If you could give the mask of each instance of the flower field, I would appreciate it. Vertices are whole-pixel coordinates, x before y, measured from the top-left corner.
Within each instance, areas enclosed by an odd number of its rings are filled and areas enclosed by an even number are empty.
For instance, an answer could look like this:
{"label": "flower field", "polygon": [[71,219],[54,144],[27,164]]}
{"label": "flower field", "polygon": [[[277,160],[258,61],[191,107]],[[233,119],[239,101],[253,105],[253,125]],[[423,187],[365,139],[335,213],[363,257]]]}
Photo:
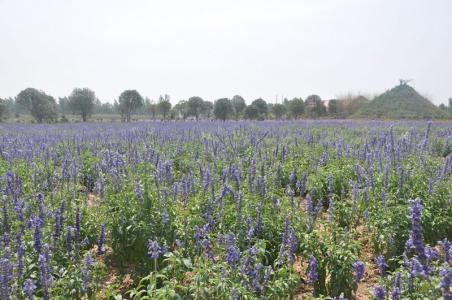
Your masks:
{"label": "flower field", "polygon": [[452,124],[420,122],[319,121],[206,122],[140,122],[136,123],[33,125],[9,124],[0,125],[0,286],[0,299],[451,299],[452,209]]}

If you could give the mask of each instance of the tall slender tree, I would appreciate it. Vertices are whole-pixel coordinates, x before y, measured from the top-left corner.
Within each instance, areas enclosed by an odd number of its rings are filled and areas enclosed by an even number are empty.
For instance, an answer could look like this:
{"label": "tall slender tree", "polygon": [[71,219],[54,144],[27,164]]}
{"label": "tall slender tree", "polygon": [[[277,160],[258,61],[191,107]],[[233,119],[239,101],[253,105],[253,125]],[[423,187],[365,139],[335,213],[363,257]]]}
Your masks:
{"label": "tall slender tree", "polygon": [[158,112],[158,105],[152,101],[148,98],[146,96],[145,103],[146,109],[148,114],[151,116],[152,120],[155,120]]}
{"label": "tall slender tree", "polygon": [[166,119],[171,109],[171,104],[169,95],[165,94],[164,96],[160,95],[158,105],[157,103],[157,108],[158,112],[162,115],[163,119]]}

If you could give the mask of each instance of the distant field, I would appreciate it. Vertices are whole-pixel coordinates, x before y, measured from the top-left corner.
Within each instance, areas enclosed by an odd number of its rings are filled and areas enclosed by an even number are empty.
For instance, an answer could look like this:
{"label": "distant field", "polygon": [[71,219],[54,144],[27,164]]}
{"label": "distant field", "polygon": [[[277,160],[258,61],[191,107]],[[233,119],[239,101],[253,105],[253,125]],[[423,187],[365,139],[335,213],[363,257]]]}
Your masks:
{"label": "distant field", "polygon": [[[94,122],[121,122],[121,116],[118,114],[95,114],[89,117],[89,121]],[[35,121],[31,115],[25,114],[20,114],[18,118],[11,114],[4,122],[11,123],[34,123]],[[66,114],[65,116],[69,122],[82,122],[80,115]],[[151,120],[151,117],[147,115],[133,115],[133,121]],[[62,122],[62,114],[58,118],[58,122]]]}
{"label": "distant field", "polygon": [[[117,122],[121,122],[121,116],[118,114],[96,114],[91,116],[88,120],[88,122],[104,123]],[[422,119],[402,120],[395,118],[381,118],[373,120],[374,119],[370,118],[352,118],[355,123],[374,121],[377,122],[423,122]],[[11,116],[10,115],[8,119],[4,120],[4,123],[35,123],[34,118],[26,114],[22,114],[17,117]],[[62,120],[61,114],[58,119],[58,123],[66,123],[64,122],[77,123],[82,122],[80,116],[76,115],[64,115],[68,120]],[[161,118],[157,118],[154,120],[148,115],[132,115],[132,122],[143,121],[159,121]],[[322,118],[313,119],[305,118],[301,118],[297,121],[329,121],[344,121],[350,119],[337,119],[329,117]],[[449,123],[451,118],[446,118],[444,119],[439,119],[433,121],[436,123]],[[280,122],[292,122],[297,120],[289,120],[283,121]],[[189,118],[185,121],[194,121],[193,118]]]}

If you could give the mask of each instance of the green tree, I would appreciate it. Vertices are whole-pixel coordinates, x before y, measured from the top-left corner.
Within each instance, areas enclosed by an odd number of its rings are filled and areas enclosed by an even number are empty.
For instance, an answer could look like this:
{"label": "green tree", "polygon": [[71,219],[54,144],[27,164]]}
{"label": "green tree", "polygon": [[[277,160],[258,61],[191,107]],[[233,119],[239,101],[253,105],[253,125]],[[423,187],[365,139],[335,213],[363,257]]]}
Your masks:
{"label": "green tree", "polygon": [[58,109],[59,113],[64,114],[68,113],[69,111],[69,107],[68,103],[69,101],[67,97],[59,97],[58,100]]}
{"label": "green tree", "polygon": [[7,114],[13,113],[17,114],[22,113],[28,111],[21,105],[19,105],[15,99],[11,97],[9,97],[4,99],[3,99]]}
{"label": "green tree", "polygon": [[265,119],[267,115],[268,111],[268,107],[266,101],[260,98],[258,98],[252,102],[252,105],[255,106],[258,111],[258,118],[261,119]]}
{"label": "green tree", "polygon": [[95,114],[101,114],[102,112],[102,105],[101,101],[97,98],[95,97],[94,101],[93,102],[93,108],[91,114],[88,115]]}
{"label": "green tree", "polygon": [[120,109],[118,101],[115,99],[113,103],[113,108],[115,112],[120,112]]}
{"label": "green tree", "polygon": [[233,107],[234,111],[234,115],[235,119],[239,119],[242,114],[246,108],[246,104],[244,98],[239,95],[234,95],[231,100]]}
{"label": "green tree", "polygon": [[187,101],[183,100],[177,103],[172,110],[172,114],[173,114],[175,119],[183,118],[185,120],[188,116],[188,114]]}
{"label": "green tree", "polygon": [[282,104],[278,104],[278,103],[273,105],[272,112],[276,119],[281,119],[281,118],[286,112],[286,106]]}
{"label": "green tree", "polygon": [[196,118],[196,120],[198,120],[203,111],[204,107],[204,101],[201,97],[195,96],[191,97],[190,97],[187,102],[187,112],[189,116],[192,116]]}
{"label": "green tree", "polygon": [[220,119],[224,121],[233,115],[234,111],[233,106],[231,100],[230,100],[226,98],[222,98],[217,100],[216,100],[214,104],[214,114],[217,119]]}
{"label": "green tree", "polygon": [[305,108],[305,104],[302,98],[293,98],[292,100],[288,102],[289,109],[291,114],[293,118],[297,119],[301,117],[304,112]]}
{"label": "green tree", "polygon": [[151,100],[146,96],[144,99],[143,106],[141,110],[142,110],[145,115],[151,115],[151,119],[152,117],[151,110],[150,105],[151,107]]}
{"label": "green tree", "polygon": [[165,94],[164,96],[160,95],[158,104],[157,105],[157,110],[163,117],[163,119],[166,119],[170,111],[172,106],[171,104],[169,95]]}
{"label": "green tree", "polygon": [[114,114],[116,111],[113,105],[113,104],[106,102],[108,103],[102,103],[99,109],[99,113],[104,114]]}
{"label": "green tree", "polygon": [[57,118],[57,107],[55,99],[51,96],[42,91],[32,88],[27,88],[19,93],[16,99],[17,103],[27,109],[30,113],[36,120],[38,123],[42,123],[43,121],[50,122],[54,122]]}
{"label": "green tree", "polygon": [[135,90],[124,90],[119,97],[119,103],[118,107],[123,121],[130,122],[132,113],[143,106],[143,99],[141,95]]}
{"label": "green tree", "polygon": [[7,118],[8,114],[8,109],[6,100],[4,100],[0,98],[0,121],[1,121]]}
{"label": "green tree", "polygon": [[151,116],[152,120],[155,120],[158,112],[158,104],[157,104],[152,101],[149,100],[149,104],[147,106],[147,113]]}
{"label": "green tree", "polygon": [[328,113],[333,116],[336,116],[338,114],[339,110],[338,100],[334,99],[333,99],[329,101],[328,108]]}
{"label": "green tree", "polygon": [[248,105],[245,110],[244,114],[244,118],[253,120],[258,118],[259,116],[259,112],[258,108],[254,105]]}
{"label": "green tree", "polygon": [[322,100],[321,99],[318,95],[311,95],[306,98],[305,105],[307,114],[309,117],[316,118],[322,116],[326,114],[326,108],[323,104]]}
{"label": "green tree", "polygon": [[449,114],[451,114],[452,115],[452,97],[448,99],[449,105],[448,104]]}
{"label": "green tree", "polygon": [[202,107],[201,111],[201,115],[207,118],[210,118],[212,116],[214,109],[214,104],[210,101],[204,101]]}
{"label": "green tree", "polygon": [[[92,112],[94,108],[95,104],[96,97],[94,91],[87,88],[75,88],[70,95],[68,99],[68,105],[70,109],[73,113],[80,114],[81,118],[82,118],[83,122],[86,122],[88,117]],[[100,105],[100,100],[99,103]]]}

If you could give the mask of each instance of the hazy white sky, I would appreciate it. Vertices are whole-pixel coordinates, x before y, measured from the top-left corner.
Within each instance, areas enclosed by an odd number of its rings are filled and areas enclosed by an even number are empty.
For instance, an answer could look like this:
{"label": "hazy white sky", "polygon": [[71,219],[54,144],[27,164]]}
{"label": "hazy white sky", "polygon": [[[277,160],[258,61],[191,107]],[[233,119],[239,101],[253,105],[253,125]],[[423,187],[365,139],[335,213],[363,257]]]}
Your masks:
{"label": "hazy white sky", "polygon": [[112,101],[125,89],[136,89],[143,95],[156,100],[160,94],[169,93],[173,103],[197,94],[208,101],[240,94],[249,102],[259,97],[274,103],[276,95],[290,97],[305,96],[315,93],[326,99],[351,91],[372,94],[382,92],[396,84],[399,78],[412,78],[416,89],[438,104],[452,97],[452,1],[448,0],[254,0],[247,1],[229,0],[129,1],[95,0],[0,0],[0,97],[14,96],[25,87],[39,88],[56,97],[68,95],[74,87],[90,87],[102,101]]}

